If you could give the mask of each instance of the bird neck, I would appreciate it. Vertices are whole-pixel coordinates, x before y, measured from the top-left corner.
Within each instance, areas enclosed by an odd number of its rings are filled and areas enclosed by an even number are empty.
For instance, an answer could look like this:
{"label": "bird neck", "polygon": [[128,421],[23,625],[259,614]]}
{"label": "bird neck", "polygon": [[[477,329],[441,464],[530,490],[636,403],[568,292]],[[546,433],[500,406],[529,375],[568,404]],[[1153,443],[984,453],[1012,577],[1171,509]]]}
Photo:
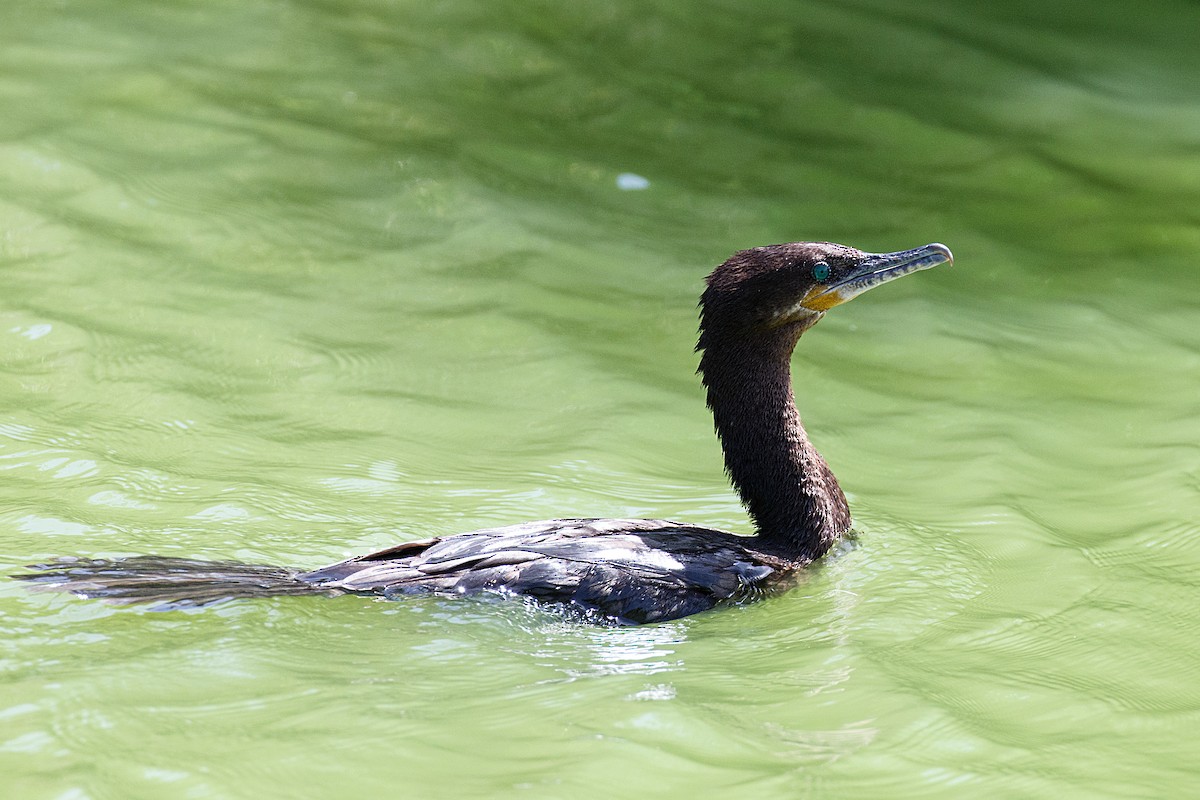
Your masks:
{"label": "bird neck", "polygon": [[834,474],[809,440],[794,401],[790,370],[790,346],[777,353],[740,347],[726,348],[711,341],[705,342],[700,367],[716,429],[722,445],[727,472],[755,524],[760,547],[793,561],[810,561],[823,555],[852,525],[848,505]]}

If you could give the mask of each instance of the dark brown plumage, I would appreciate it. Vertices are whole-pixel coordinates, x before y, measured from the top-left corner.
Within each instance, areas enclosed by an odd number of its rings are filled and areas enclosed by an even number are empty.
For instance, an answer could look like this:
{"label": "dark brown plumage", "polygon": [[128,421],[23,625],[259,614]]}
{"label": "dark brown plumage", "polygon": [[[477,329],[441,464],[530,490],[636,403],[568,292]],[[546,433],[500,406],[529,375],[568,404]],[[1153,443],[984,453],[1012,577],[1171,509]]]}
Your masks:
{"label": "dark brown plumage", "polygon": [[870,254],[832,243],[791,243],[740,251],[711,273],[700,302],[700,369],[730,478],[755,523],[756,535],[748,536],[661,520],[563,519],[517,525],[407,543],[308,572],[277,567],[147,556],[112,560],[59,559],[30,567],[34,572],[13,576],[44,588],[120,603],[155,603],[164,608],[195,606],[235,598],[306,594],[363,594],[392,598],[415,593],[462,594],[492,593],[523,596],[578,612],[597,622],[631,624],[673,619],[786,586],[794,572],[822,556],[852,526],[848,505],[836,478],[808,439],[795,406],[790,377],[790,357],[799,337],[832,307],[893,278],[953,260],[940,243],[892,254]]}

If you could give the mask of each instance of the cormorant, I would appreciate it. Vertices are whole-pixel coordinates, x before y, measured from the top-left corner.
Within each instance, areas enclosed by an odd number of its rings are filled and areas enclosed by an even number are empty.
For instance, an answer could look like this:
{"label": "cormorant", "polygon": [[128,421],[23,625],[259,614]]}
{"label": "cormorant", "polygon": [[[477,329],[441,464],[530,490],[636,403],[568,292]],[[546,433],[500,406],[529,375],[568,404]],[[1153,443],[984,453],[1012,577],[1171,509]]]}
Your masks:
{"label": "cormorant", "polygon": [[532,598],[607,624],[636,624],[674,619],[788,586],[794,573],[824,555],[852,525],[847,501],[834,475],[808,439],[796,409],[790,377],[790,357],[799,338],[831,308],[889,280],[953,260],[949,249],[938,243],[896,253],[872,254],[834,243],[787,243],[738,251],[709,275],[700,303],[699,367],[729,476],[754,522],[756,534],[748,536],[663,520],[555,519],[408,542],[311,571],[268,566],[150,556],[94,560],[63,558],[29,567],[35,572],[13,576],[44,588],[117,603],[156,603],[165,608],[197,606],[233,598],[318,594],[358,594],[396,598],[413,593],[462,594],[492,593]]}

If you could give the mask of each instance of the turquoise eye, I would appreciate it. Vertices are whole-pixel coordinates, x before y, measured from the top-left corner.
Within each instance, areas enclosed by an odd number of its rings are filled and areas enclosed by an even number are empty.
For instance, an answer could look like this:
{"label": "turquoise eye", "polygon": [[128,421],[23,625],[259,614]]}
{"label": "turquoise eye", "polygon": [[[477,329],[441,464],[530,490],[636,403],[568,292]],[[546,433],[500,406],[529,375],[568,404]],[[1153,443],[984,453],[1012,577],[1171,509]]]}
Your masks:
{"label": "turquoise eye", "polygon": [[830,275],[830,267],[826,262],[820,261],[813,265],[812,270],[812,275],[815,280],[820,281],[825,281]]}

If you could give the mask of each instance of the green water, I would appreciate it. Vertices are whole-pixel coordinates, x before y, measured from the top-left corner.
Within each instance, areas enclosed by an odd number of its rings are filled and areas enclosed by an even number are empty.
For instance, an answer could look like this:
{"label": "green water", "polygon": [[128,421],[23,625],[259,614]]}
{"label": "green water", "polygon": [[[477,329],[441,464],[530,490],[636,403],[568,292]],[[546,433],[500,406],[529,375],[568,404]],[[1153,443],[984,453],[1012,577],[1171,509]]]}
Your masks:
{"label": "green water", "polygon": [[[122,610],[0,582],[0,795],[5,798],[496,797],[1185,797],[1200,788],[1200,578],[1200,352],[1196,268],[1200,247],[1200,8],[1193,3],[712,2],[490,3],[366,0],[16,3],[0,11],[0,572],[52,555],[153,553],[315,566],[405,539],[562,515],[654,516],[747,530],[722,468],[694,371],[695,301],[704,273],[736,248],[779,241],[828,238],[879,252],[944,240],[958,262],[887,286],[833,313],[803,339],[795,360],[797,395],[811,433],[848,490],[862,540],[780,599],[640,629],[592,630],[513,603],[300,598],[227,605],[191,614]],[[617,188],[626,171],[650,181],[640,192]]]}

